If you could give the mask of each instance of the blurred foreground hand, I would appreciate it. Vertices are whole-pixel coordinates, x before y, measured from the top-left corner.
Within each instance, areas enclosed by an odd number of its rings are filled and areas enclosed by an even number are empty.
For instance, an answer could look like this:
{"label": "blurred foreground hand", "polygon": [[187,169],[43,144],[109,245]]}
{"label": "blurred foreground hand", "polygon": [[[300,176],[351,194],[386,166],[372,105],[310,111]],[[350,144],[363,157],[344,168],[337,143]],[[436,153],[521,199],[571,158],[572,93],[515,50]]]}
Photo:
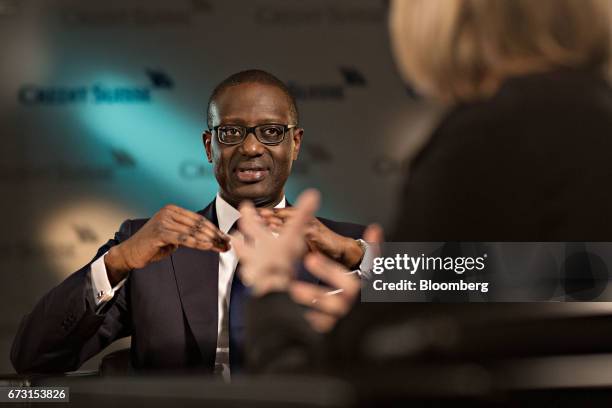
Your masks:
{"label": "blurred foreground hand", "polygon": [[[355,302],[360,292],[360,280],[356,273],[350,271],[342,265],[333,261],[318,253],[311,253],[305,257],[305,267],[315,276],[331,286],[327,287],[294,280],[290,285],[290,295],[295,302],[308,307],[305,317],[315,331],[326,332],[332,329],[340,318],[346,315]],[[381,227],[375,224],[370,224],[364,233],[363,239],[370,244],[380,244],[383,239],[383,231]]]}
{"label": "blurred foreground hand", "polygon": [[317,190],[311,189],[302,193],[297,200],[292,217],[273,233],[251,203],[243,203],[240,207],[241,216],[238,223],[242,236],[232,235],[231,241],[240,260],[241,266],[241,277],[244,284],[251,287],[253,296],[262,296],[270,292],[281,291],[287,291],[295,273],[295,265],[307,251],[305,236],[307,231],[307,226],[319,207],[320,196]]}

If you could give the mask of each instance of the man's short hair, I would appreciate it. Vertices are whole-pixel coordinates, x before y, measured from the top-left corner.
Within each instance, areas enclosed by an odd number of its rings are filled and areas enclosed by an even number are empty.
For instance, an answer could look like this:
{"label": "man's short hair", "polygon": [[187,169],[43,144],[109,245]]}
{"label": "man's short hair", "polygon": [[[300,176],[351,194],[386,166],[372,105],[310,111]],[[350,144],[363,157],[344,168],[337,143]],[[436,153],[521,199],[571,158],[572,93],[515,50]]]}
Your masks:
{"label": "man's short hair", "polygon": [[249,83],[254,83],[274,86],[281,90],[286,97],[290,108],[290,116],[291,124],[298,124],[298,112],[296,102],[287,85],[275,76],[265,71],[256,69],[250,69],[233,74],[218,84],[214,89],[209,99],[207,107],[207,124],[209,129],[212,129],[212,124],[213,120],[211,112],[212,105],[218,96],[228,88],[234,86]]}

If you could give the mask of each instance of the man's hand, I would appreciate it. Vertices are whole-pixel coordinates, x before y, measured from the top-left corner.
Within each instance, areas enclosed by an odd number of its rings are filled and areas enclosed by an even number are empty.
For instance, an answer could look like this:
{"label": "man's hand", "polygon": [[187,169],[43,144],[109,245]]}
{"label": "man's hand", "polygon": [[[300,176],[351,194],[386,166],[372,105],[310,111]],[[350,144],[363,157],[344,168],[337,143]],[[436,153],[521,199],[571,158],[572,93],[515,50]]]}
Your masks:
{"label": "man's hand", "polygon": [[105,264],[110,283],[113,286],[120,282],[131,270],[144,267],[150,263],[161,259],[171,254],[180,246],[204,250],[223,252],[230,249],[230,237],[223,233],[212,223],[204,217],[194,212],[172,205],[167,205],[158,212],[129,239],[111,248],[105,257]]}
{"label": "man's hand", "polygon": [[[332,329],[340,318],[346,315],[354,303],[359,293],[360,287],[360,279],[343,266],[330,260],[319,254],[308,254],[305,260],[306,267],[313,275],[330,285],[330,288],[299,281],[292,282],[290,286],[290,295],[295,302],[308,307],[308,311],[305,312],[305,317],[313,329],[320,332],[326,332]],[[383,240],[383,232],[380,226],[372,223],[364,233],[364,240],[376,246]]]}
{"label": "man's hand", "polygon": [[306,226],[318,208],[319,200],[319,193],[315,190],[307,190],[298,197],[294,214],[283,226],[277,229],[277,235],[272,234],[251,203],[243,203],[240,208],[241,216],[238,222],[243,238],[237,235],[232,237],[232,242],[241,263],[241,278],[246,286],[252,286],[254,296],[262,296],[267,293],[275,291],[286,291],[294,276],[294,265],[303,256],[307,249],[305,240]]}
{"label": "man's hand", "polygon": [[[355,240],[336,233],[328,228],[313,215],[308,221],[305,237],[308,248],[312,252],[320,252],[330,258],[341,264],[347,268],[351,268],[355,267],[364,255],[362,247]],[[295,207],[288,207],[279,209],[262,208],[257,210],[259,214],[272,231],[277,232],[282,228],[283,224],[293,217],[296,211]]]}

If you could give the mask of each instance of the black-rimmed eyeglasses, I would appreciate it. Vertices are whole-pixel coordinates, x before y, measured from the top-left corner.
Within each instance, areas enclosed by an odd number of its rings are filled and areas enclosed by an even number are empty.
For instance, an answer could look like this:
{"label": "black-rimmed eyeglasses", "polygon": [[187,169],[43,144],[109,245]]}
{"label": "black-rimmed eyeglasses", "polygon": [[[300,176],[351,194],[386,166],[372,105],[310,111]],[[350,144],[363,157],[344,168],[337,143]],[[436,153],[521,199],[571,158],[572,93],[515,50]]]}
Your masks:
{"label": "black-rimmed eyeglasses", "polygon": [[288,130],[297,127],[297,124],[292,125],[274,124],[263,124],[251,127],[236,125],[220,125],[212,127],[212,132],[217,138],[220,143],[228,145],[234,145],[242,143],[248,134],[253,133],[258,141],[267,145],[275,145],[282,142]]}

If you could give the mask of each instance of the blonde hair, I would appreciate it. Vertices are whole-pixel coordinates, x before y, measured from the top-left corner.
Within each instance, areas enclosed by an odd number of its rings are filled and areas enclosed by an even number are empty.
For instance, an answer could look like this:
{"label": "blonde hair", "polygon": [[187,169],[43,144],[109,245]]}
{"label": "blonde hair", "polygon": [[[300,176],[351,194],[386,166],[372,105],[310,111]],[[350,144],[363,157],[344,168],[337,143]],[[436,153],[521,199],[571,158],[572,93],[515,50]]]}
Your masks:
{"label": "blonde hair", "polygon": [[447,102],[485,97],[493,93],[506,77],[564,67],[609,69],[611,50],[611,16],[612,0],[393,0],[390,17],[390,31],[395,57],[402,73],[419,91]]}

